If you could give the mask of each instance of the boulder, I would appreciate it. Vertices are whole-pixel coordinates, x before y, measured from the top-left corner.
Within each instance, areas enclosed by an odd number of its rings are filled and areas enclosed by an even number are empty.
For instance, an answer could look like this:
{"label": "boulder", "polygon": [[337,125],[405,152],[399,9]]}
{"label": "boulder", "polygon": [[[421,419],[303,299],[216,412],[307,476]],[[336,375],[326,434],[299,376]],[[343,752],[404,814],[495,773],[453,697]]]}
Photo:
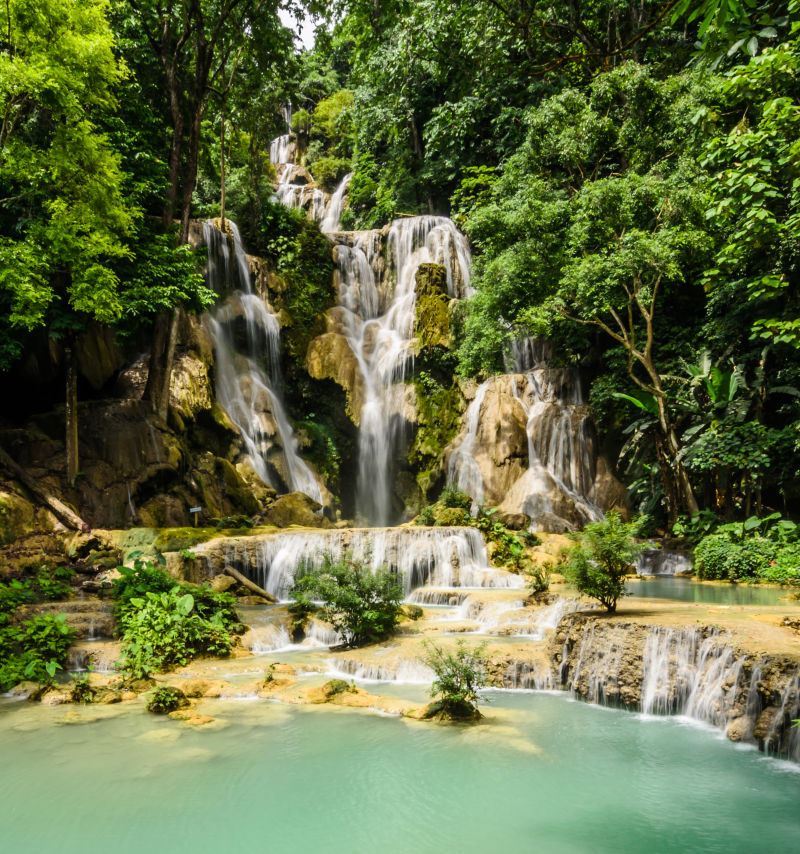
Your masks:
{"label": "boulder", "polygon": [[527,529],[531,523],[531,517],[524,513],[515,513],[506,512],[497,514],[496,519],[507,528],[510,530],[519,531]]}
{"label": "boulder", "polygon": [[293,492],[279,497],[267,510],[263,517],[262,524],[283,528],[295,525],[307,527],[330,528],[332,523],[319,512],[322,508],[320,504],[302,492]]}
{"label": "boulder", "polygon": [[336,332],[327,332],[311,340],[306,355],[306,369],[311,377],[318,380],[331,379],[345,390],[347,398],[347,412],[354,424],[358,427],[363,401],[363,383],[357,359],[343,334]]}

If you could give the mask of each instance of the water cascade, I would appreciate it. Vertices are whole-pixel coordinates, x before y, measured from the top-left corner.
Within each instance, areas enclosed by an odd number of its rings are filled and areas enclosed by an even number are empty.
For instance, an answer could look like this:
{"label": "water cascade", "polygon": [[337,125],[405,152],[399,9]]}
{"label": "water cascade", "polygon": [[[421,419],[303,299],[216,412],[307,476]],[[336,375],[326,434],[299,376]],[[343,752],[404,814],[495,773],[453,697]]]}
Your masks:
{"label": "water cascade", "polygon": [[693,565],[691,553],[667,549],[648,549],[639,556],[636,562],[637,573],[641,575],[651,575],[674,576],[692,572]]}
{"label": "water cascade", "polygon": [[[321,489],[311,470],[299,455],[295,438],[282,401],[279,357],[280,347],[280,329],[278,321],[268,302],[253,292],[247,259],[237,227],[232,221],[226,220],[231,240],[212,222],[204,222],[203,233],[208,255],[206,276],[210,287],[220,294],[231,291],[209,314],[207,320],[216,355],[216,391],[219,402],[241,434],[251,467],[264,483],[277,487],[274,474],[276,470],[288,491],[301,491],[322,504]],[[244,347],[238,347],[235,330],[239,320],[244,320]]]}
{"label": "water cascade", "polygon": [[415,275],[422,263],[441,264],[446,270],[448,292],[452,298],[469,294],[469,250],[466,239],[446,217],[418,216],[392,222],[385,237],[378,231],[337,234],[336,258],[338,274],[339,307],[343,317],[343,332],[357,361],[363,389],[359,420],[359,463],[357,493],[357,509],[371,524],[384,525],[392,522],[391,491],[391,461],[403,435],[408,390],[404,383],[414,354],[415,296]]}
{"label": "water cascade", "polygon": [[[598,462],[588,409],[583,400],[580,379],[576,371],[548,365],[549,347],[534,339],[526,338],[513,342],[509,374],[493,377],[479,387],[467,410],[462,431],[450,447],[448,462],[448,482],[471,495],[477,504],[484,499],[499,506],[505,512],[526,514],[532,518],[532,529],[563,531],[603,517],[598,500]],[[511,436],[519,428],[513,416],[515,409],[524,420],[523,466],[509,469],[509,458],[498,459],[494,449],[498,435]]]}
{"label": "water cascade", "polygon": [[337,560],[348,555],[370,567],[387,567],[402,577],[406,597],[427,584],[442,587],[502,588],[523,586],[524,580],[519,576],[490,567],[482,534],[474,528],[378,528],[287,532],[273,535],[216,539],[208,549],[201,545],[194,549],[196,554],[207,559],[210,572],[219,571],[226,565],[236,567],[277,598],[285,600],[297,574],[307,568],[320,568],[326,559]]}
{"label": "water cascade", "polygon": [[678,715],[725,730],[732,740],[757,743],[766,751],[800,761],[800,732],[790,724],[800,713],[800,671],[787,662],[774,658],[766,665],[764,659],[738,650],[725,633],[711,627],[681,628],[598,623],[590,620],[564,631],[563,645],[556,656],[554,672],[557,684],[592,702],[633,706],[647,715]]}

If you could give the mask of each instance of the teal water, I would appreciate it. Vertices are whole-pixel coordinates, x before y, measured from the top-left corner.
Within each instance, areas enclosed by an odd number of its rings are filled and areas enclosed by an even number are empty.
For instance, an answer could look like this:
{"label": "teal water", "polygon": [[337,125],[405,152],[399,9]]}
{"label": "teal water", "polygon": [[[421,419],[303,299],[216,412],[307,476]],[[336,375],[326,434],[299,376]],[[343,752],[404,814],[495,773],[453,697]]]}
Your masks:
{"label": "teal water", "polygon": [[800,849],[800,768],[732,745],[715,734],[671,719],[644,719],[629,713],[590,706],[557,695],[496,692],[486,711],[493,721],[474,728],[424,724],[343,709],[281,706],[264,702],[206,702],[203,710],[228,724],[199,730],[134,709],[115,707],[78,710],[0,703],[0,823],[4,853],[53,851],[63,854],[205,852],[368,854],[373,852],[486,854],[490,852],[634,853],[791,851]]}
{"label": "teal water", "polygon": [[792,596],[793,590],[776,587],[765,587],[730,584],[713,584],[698,582],[691,579],[671,577],[644,577],[626,584],[626,596],[669,599],[675,601],[714,604],[769,606],[782,604],[781,600],[797,602]]}

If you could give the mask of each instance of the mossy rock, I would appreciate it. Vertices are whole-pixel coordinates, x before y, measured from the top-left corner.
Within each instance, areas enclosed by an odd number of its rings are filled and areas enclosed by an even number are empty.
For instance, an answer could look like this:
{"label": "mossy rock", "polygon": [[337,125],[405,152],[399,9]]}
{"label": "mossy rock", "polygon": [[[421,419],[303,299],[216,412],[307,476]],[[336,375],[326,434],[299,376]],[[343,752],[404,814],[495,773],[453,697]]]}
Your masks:
{"label": "mossy rock", "polygon": [[469,526],[471,523],[471,518],[468,512],[461,508],[453,508],[443,507],[435,511],[435,525],[446,527],[458,527]]}
{"label": "mossy rock", "polygon": [[189,701],[185,695],[180,689],[168,686],[164,686],[157,689],[147,704],[147,711],[157,714],[168,714],[177,710],[188,707],[190,705]]}
{"label": "mossy rock", "polygon": [[325,516],[318,512],[322,506],[304,493],[294,492],[279,497],[267,510],[262,521],[263,524],[273,525],[279,528],[284,528],[293,525],[304,527],[316,527],[327,528],[331,527],[331,523]]}
{"label": "mossy rock", "polygon": [[33,504],[15,493],[0,490],[0,545],[10,543],[35,531],[37,527],[36,520],[36,512]]}
{"label": "mossy rock", "polygon": [[417,354],[424,349],[431,350],[437,347],[448,349],[451,343],[449,308],[449,296],[447,292],[447,275],[444,267],[436,264],[421,264],[417,270],[415,283],[416,301],[415,336],[417,340]]}
{"label": "mossy rock", "polygon": [[420,719],[465,723],[477,722],[483,717],[478,709],[471,703],[464,701],[450,701],[438,700],[429,704],[421,713]]}

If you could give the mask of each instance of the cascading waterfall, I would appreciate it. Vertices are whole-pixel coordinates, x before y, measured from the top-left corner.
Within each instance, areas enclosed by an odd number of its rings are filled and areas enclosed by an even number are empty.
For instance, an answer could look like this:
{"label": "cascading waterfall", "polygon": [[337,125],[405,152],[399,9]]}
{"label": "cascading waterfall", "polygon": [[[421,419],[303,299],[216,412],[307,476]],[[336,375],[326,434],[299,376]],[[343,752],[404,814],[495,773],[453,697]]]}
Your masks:
{"label": "cascading waterfall", "polygon": [[737,741],[756,741],[767,752],[800,761],[800,734],[790,723],[800,715],[800,671],[770,666],[767,674],[760,660],[731,646],[731,637],[714,628],[648,627],[643,638],[631,627],[587,621],[580,631],[580,639],[573,639],[567,631],[562,650],[557,682],[592,702],[637,705],[645,715],[679,715],[725,730]]}
{"label": "cascading waterfall", "polygon": [[[311,470],[299,455],[295,438],[280,395],[280,327],[272,308],[252,290],[247,259],[236,224],[226,219],[233,246],[231,251],[228,238],[213,222],[204,222],[203,233],[208,255],[206,278],[217,293],[232,292],[214,308],[208,317],[208,325],[216,353],[216,389],[219,402],[241,434],[251,467],[265,484],[275,487],[268,455],[274,450],[276,434],[280,446],[283,465],[282,477],[289,491],[300,491],[322,504],[321,489]],[[244,319],[245,353],[237,348],[234,333],[235,320]]]}
{"label": "cascading waterfall", "polygon": [[340,308],[344,309],[345,331],[349,345],[357,359],[363,383],[363,401],[360,413],[357,507],[361,515],[373,524],[384,525],[392,521],[391,492],[391,461],[403,435],[406,374],[413,357],[415,310],[415,275],[421,263],[436,263],[445,267],[450,296],[464,296],[469,290],[469,250],[466,239],[446,217],[420,216],[393,221],[386,239],[386,270],[381,277],[375,275],[375,265],[381,249],[381,232],[355,233],[352,245],[340,243],[336,248]]}
{"label": "cascading waterfall", "polygon": [[650,575],[673,576],[691,572],[693,565],[691,553],[682,552],[666,549],[648,549],[639,556],[636,561],[636,572],[641,575]]}
{"label": "cascading waterfall", "polygon": [[490,381],[485,381],[478,388],[474,398],[470,403],[465,414],[466,435],[448,459],[447,480],[448,484],[469,495],[473,501],[471,509],[472,515],[476,514],[478,508],[484,500],[484,490],[483,479],[480,468],[474,456],[480,420],[481,409]]}
{"label": "cascading waterfall", "polygon": [[514,395],[520,402],[527,417],[528,456],[529,462],[528,470],[513,488],[521,500],[520,510],[535,519],[554,512],[553,496],[560,494],[569,498],[583,523],[602,519],[602,511],[590,498],[594,481],[594,453],[589,430],[589,417],[584,404],[579,376],[573,371],[552,368],[547,365],[548,346],[534,339],[527,338],[512,342],[513,371],[524,378],[525,386],[522,392],[514,385]]}
{"label": "cascading waterfall", "polygon": [[[285,600],[297,576],[305,570],[323,566],[326,560],[338,561],[349,555],[370,568],[386,567],[401,578],[406,596],[426,584],[448,587],[503,588],[524,586],[524,579],[517,575],[491,568],[482,534],[474,528],[372,528],[289,532],[263,537],[233,538],[223,541],[224,552],[220,555],[219,544],[208,558],[213,572],[227,565],[238,568],[276,598]],[[205,555],[203,545],[194,549],[199,558]]]}
{"label": "cascading waterfall", "polygon": [[[345,198],[352,177],[352,173],[348,173],[344,177],[331,197],[324,216],[320,224],[320,230],[324,233],[331,233],[340,230],[340,221],[344,206]],[[315,214],[314,218],[317,219]]]}

